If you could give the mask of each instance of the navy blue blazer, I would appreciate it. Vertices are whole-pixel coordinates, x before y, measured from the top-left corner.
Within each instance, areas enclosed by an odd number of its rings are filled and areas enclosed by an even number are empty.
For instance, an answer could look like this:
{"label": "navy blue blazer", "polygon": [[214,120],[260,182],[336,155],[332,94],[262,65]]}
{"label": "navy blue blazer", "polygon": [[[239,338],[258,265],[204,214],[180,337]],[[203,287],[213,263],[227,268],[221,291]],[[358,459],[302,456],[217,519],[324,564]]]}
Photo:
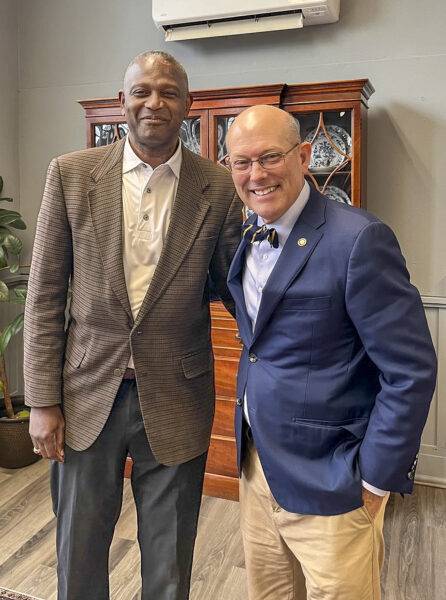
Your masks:
{"label": "navy blue blazer", "polygon": [[418,449],[436,380],[436,359],[419,292],[411,283],[398,243],[391,229],[369,213],[331,200],[312,189],[308,203],[296,223],[264,288],[254,332],[245,305],[241,276],[243,270],[246,241],[241,242],[229,270],[228,284],[236,303],[237,320],[243,347],[237,381],[236,434],[239,470],[243,459],[244,439],[242,434],[243,398],[247,391],[251,429],[264,472],[272,493],[279,505],[289,511],[304,514],[334,515],[350,511],[362,505],[361,478],[381,489],[404,493],[412,491]]}

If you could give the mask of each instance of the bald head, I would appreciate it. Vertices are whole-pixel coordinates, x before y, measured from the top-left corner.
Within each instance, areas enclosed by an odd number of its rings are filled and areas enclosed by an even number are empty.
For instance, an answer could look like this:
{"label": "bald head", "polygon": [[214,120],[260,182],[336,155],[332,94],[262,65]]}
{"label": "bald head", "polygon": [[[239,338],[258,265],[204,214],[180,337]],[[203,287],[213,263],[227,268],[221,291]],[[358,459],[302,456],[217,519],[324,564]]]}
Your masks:
{"label": "bald head", "polygon": [[262,217],[266,223],[272,223],[281,217],[296,201],[304,185],[304,177],[311,155],[311,145],[307,142],[301,143],[298,122],[288,113],[275,107],[259,105],[245,110],[236,117],[229,130],[226,140],[228,151],[228,162],[238,194],[246,206]]}
{"label": "bald head", "polygon": [[252,132],[266,130],[279,131],[284,140],[292,146],[300,142],[300,129],[299,122],[290,114],[283,110],[273,106],[267,105],[256,105],[245,110],[236,117],[229,130],[226,139],[226,144],[230,152],[232,138],[236,133],[243,132]]}

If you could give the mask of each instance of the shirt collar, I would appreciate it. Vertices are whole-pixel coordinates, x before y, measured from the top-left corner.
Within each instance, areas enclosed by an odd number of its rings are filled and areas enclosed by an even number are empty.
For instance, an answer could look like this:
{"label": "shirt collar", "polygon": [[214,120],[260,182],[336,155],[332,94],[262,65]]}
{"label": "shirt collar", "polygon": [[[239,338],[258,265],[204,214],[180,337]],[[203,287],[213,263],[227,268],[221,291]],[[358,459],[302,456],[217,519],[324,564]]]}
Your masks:
{"label": "shirt collar", "polygon": [[[299,195],[295,201],[285,213],[277,220],[268,224],[268,227],[274,228],[277,232],[279,239],[279,244],[283,245],[291,232],[293,227],[303,210],[309,199],[310,193],[310,187],[307,181],[305,180],[303,187]],[[259,226],[264,224],[263,220],[259,215],[257,221]]]}
{"label": "shirt collar", "polygon": [[[149,165],[141,160],[136,154],[131,146],[128,135],[126,139],[124,147],[123,160],[123,173],[125,174],[141,165],[146,164],[148,174],[155,170]],[[161,167],[167,164],[177,179],[179,179],[182,161],[182,144],[180,139],[175,152],[163,165],[158,165]]]}

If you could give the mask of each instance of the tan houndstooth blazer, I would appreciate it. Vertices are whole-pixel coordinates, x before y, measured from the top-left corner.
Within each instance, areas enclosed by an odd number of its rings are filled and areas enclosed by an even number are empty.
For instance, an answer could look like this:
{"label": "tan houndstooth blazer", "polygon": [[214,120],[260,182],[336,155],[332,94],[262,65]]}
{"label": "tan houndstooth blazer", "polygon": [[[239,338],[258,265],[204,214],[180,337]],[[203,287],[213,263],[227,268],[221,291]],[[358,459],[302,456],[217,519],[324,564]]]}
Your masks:
{"label": "tan houndstooth blazer", "polygon": [[[229,174],[222,168],[184,149],[180,179],[165,245],[137,319],[133,320],[126,288],[122,257],[122,161],[124,144],[122,140],[106,147],[79,151],[54,159],[50,165],[37,226],[25,313],[25,351],[24,366],[26,403],[30,406],[46,406],[62,403],[66,422],[66,443],[75,450],[84,450],[94,442],[106,422],[131,353],[134,359],[140,402],[149,443],[159,462],[169,465],[187,461],[207,450],[214,412],[214,388],[207,278],[208,270],[217,289],[230,302],[226,284],[227,271],[240,237],[241,207]],[[69,283],[71,288],[69,324],[65,332],[65,307]]]}

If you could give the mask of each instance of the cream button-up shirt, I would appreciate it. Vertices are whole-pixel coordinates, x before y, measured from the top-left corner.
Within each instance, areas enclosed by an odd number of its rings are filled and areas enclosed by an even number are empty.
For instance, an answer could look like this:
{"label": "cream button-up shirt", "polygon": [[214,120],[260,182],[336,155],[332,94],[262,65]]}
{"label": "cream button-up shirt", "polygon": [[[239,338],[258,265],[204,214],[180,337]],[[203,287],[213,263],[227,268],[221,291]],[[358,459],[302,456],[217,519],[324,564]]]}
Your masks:
{"label": "cream button-up shirt", "polygon": [[[123,222],[123,264],[128,296],[134,320],[136,318],[152,279],[164,245],[169,225],[173,203],[176,195],[182,162],[182,149],[180,141],[175,152],[169,160],[154,169],[143,161],[135,154],[127,137],[124,148],[122,180]],[[132,356],[128,366],[134,368]]]}

